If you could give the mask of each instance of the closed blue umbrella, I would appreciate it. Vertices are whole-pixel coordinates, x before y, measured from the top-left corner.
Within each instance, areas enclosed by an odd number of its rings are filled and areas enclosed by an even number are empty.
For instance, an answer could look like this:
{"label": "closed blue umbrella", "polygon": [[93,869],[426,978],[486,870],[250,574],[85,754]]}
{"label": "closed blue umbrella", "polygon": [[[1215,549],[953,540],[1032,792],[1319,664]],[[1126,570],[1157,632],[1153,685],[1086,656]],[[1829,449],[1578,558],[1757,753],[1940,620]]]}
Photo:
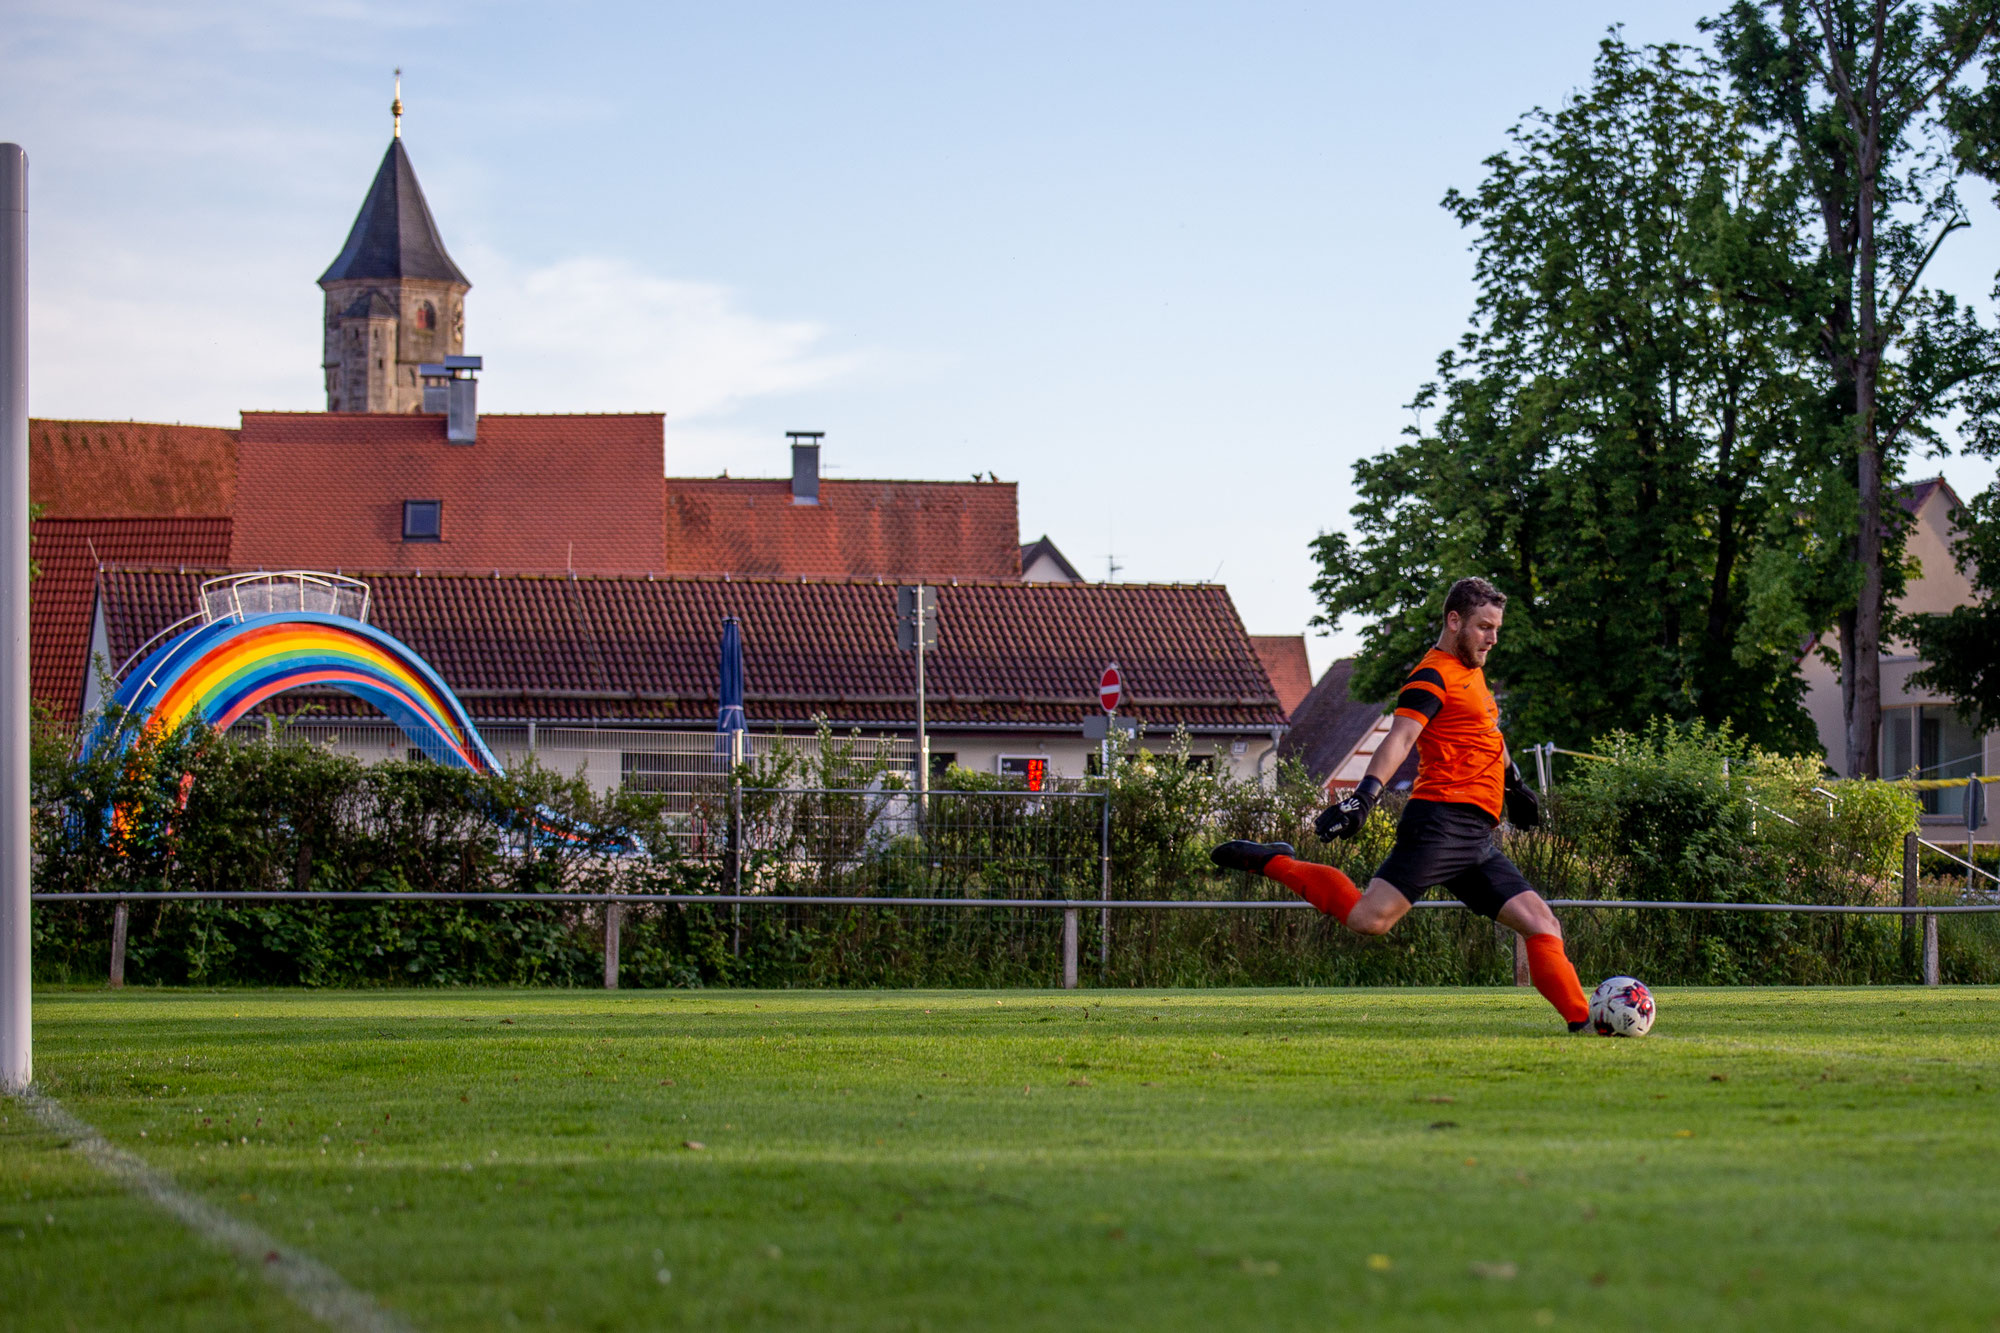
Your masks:
{"label": "closed blue umbrella", "polygon": [[719,662],[719,704],[717,718],[717,731],[724,734],[748,729],[744,707],[744,663],[741,633],[738,618],[731,616],[724,619]]}

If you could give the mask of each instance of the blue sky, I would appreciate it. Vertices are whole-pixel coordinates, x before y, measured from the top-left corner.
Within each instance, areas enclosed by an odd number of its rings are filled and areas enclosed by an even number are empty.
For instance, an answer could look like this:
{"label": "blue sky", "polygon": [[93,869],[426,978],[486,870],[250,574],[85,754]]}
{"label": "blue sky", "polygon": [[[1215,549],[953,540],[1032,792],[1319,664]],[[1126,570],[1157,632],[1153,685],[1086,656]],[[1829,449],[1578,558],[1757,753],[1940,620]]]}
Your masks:
{"label": "blue sky", "polygon": [[[1706,3],[1484,5],[862,4],[162,4],[11,0],[0,36],[0,132],[32,155],[35,414],[233,424],[239,408],[322,408],[317,277],[339,247],[389,136],[390,69],[404,68],[405,139],[449,248],[470,279],[468,350],[488,357],[481,403],[494,410],[666,410],[670,473],[779,475],[786,429],[824,429],[830,476],[959,478],[990,471],[1020,483],[1023,536],[1049,535],[1094,578],[1115,553],[1124,579],[1225,581],[1252,632],[1301,632],[1312,613],[1310,538],[1347,523],[1352,462],[1395,441],[1409,397],[1462,327],[1472,299],[1466,238],[1437,205],[1447,187],[1473,185],[1513,119],[1579,85],[1608,24],[1636,41],[1691,40]],[[1955,238],[1938,275],[1985,305],[2000,224],[1978,191],[1974,230]],[[1942,468],[1965,492],[1991,479],[1991,465],[1955,459]],[[1312,644],[1316,667],[1353,642],[1350,631]]]}

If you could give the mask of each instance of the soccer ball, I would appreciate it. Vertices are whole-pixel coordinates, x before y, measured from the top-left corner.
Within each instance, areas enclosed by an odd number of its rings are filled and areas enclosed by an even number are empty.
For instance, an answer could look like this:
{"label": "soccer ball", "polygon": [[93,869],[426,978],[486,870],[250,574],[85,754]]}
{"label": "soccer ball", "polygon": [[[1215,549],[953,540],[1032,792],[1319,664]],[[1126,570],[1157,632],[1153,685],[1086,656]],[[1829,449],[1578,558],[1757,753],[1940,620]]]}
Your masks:
{"label": "soccer ball", "polygon": [[1617,975],[1602,982],[1591,995],[1590,1014],[1594,1029],[1599,1035],[1642,1037],[1651,1029],[1655,1015],[1655,1004],[1648,988],[1634,977]]}

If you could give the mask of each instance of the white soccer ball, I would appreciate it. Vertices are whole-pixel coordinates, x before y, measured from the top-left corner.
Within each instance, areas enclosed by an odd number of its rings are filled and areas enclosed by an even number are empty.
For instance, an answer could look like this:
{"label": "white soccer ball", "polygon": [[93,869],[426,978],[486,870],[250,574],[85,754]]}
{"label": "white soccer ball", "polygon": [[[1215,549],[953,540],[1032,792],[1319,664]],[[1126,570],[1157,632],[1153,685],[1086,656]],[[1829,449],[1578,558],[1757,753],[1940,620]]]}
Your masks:
{"label": "white soccer ball", "polygon": [[1615,975],[1599,983],[1591,995],[1589,1001],[1590,1018],[1594,1026],[1602,1015],[1604,999],[1613,991],[1639,982],[1637,978],[1624,975]]}
{"label": "white soccer ball", "polygon": [[1593,1028],[1600,1036],[1643,1037],[1650,1029],[1655,1019],[1655,1003],[1648,988],[1634,977],[1617,976],[1608,979],[1598,986],[1591,997],[1590,1011]]}

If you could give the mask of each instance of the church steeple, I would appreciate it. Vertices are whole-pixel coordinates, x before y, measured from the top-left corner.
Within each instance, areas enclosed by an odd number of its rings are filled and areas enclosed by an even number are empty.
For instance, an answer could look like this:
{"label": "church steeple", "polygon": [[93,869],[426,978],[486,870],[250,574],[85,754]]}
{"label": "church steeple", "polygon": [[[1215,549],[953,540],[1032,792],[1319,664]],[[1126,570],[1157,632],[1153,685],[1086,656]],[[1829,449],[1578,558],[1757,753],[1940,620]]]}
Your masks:
{"label": "church steeple", "polygon": [[401,139],[395,137],[387,149],[340,254],[319,280],[322,285],[339,280],[392,280],[416,277],[470,285],[447,253]]}
{"label": "church steeple", "polygon": [[339,255],[318,281],[326,293],[324,366],[329,411],[412,412],[420,410],[423,396],[417,366],[463,352],[463,301],[470,284],[447,253],[400,136],[400,79],[393,109],[396,130]]}

